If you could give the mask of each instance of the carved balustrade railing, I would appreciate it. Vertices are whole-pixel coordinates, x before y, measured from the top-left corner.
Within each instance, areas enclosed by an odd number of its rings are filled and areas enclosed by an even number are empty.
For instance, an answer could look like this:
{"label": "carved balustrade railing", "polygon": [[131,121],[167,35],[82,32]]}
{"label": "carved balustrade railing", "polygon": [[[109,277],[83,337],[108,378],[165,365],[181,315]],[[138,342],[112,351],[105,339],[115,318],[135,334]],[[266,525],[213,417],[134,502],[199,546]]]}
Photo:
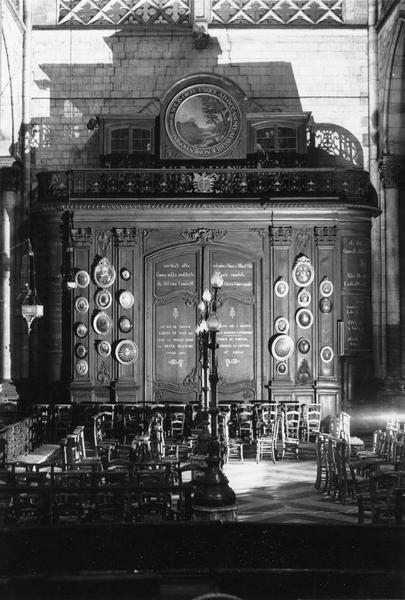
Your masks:
{"label": "carved balustrade railing", "polygon": [[174,168],[172,169],[96,169],[46,172],[38,173],[38,198],[40,202],[59,199],[100,198],[129,198],[136,200],[155,197],[178,198],[205,197],[247,198],[280,197],[329,197],[344,198],[366,202],[369,194],[369,174],[364,171],[334,168],[330,169],[297,169],[257,169],[235,168],[196,169]]}

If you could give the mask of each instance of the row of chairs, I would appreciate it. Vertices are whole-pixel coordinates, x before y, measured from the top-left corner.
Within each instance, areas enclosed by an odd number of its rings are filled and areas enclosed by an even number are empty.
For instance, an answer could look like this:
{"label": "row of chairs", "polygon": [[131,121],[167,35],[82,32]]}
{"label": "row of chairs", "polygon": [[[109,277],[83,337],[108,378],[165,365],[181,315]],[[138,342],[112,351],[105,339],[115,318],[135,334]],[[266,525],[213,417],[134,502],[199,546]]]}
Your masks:
{"label": "row of chairs", "polygon": [[4,522],[10,525],[37,524],[53,524],[91,522],[130,522],[164,520],[189,520],[191,516],[191,492],[190,487],[182,483],[180,465],[148,463],[137,467],[130,477],[128,471],[92,471],[72,470],[61,472],[16,472],[12,469],[0,472],[0,507]]}
{"label": "row of chairs", "polygon": [[[199,408],[192,405],[147,405],[120,404],[71,403],[50,405],[46,404],[36,404],[35,409],[41,416],[43,427],[43,437],[48,441],[57,441],[72,430],[77,424],[84,425],[86,437],[92,435],[92,420],[97,413],[105,411],[110,414],[110,433],[125,443],[135,436],[144,435],[150,431],[154,415],[158,412],[163,418],[163,429],[165,436],[173,438],[188,437],[192,434],[195,420],[198,416]],[[277,403],[264,402],[253,404],[223,403],[219,406],[221,412],[228,415],[228,424],[230,437],[242,437],[246,443],[251,443],[260,436],[271,421],[275,419],[277,412],[294,410],[299,411],[300,437],[308,441],[319,428],[321,417],[319,404],[300,405],[296,403]]]}
{"label": "row of chairs", "polygon": [[370,516],[372,522],[378,522],[382,520],[392,521],[394,519],[396,496],[393,492],[405,485],[405,478],[402,473],[405,466],[405,431],[388,424],[384,430],[376,430],[373,435],[373,446],[371,450],[355,449],[346,438],[347,434],[342,430],[340,438],[330,434],[319,433],[316,445],[317,463],[317,472],[315,487],[335,499],[344,503],[357,501],[358,509],[358,519],[361,524],[366,517]]}

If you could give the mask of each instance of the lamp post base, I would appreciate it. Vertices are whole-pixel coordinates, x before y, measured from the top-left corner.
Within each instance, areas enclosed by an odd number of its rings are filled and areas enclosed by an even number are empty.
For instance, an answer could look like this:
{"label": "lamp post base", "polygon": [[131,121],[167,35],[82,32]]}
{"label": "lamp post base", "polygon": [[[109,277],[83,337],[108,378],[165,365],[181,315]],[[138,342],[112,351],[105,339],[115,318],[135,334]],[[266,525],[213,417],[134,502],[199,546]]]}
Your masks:
{"label": "lamp post base", "polygon": [[200,506],[193,504],[192,506],[193,516],[193,520],[209,522],[211,521],[232,522],[237,522],[237,505],[235,504],[230,506],[222,507],[210,507]]}
{"label": "lamp post base", "polygon": [[220,443],[216,440],[209,443],[209,453],[207,461],[207,467],[204,475],[197,483],[194,495],[193,502],[194,517],[199,520],[236,520],[236,499],[235,494],[229,485],[228,480],[220,468]]}

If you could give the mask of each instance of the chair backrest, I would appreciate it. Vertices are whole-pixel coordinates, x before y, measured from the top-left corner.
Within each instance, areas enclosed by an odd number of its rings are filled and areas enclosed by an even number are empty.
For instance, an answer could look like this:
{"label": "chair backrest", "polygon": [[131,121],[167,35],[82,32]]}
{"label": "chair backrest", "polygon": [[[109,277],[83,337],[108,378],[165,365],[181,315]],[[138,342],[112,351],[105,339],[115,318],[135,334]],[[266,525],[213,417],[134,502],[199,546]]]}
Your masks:
{"label": "chair backrest", "polygon": [[287,410],[285,413],[285,420],[286,436],[290,438],[299,439],[299,433],[300,415],[299,411],[293,410]]}
{"label": "chair backrest", "polygon": [[185,416],[183,412],[175,412],[171,413],[170,420],[170,427],[171,437],[175,438],[183,436],[184,430],[184,426]]}

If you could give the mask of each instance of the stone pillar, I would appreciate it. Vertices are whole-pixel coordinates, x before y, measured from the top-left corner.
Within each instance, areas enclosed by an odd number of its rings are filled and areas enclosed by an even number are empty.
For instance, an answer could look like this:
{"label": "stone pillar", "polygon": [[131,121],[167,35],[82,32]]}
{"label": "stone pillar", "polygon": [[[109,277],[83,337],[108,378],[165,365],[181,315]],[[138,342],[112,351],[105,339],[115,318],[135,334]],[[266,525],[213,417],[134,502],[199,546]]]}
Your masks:
{"label": "stone pillar", "polygon": [[385,292],[386,340],[386,377],[398,380],[401,376],[401,337],[400,298],[400,263],[399,230],[400,219],[399,208],[399,192],[401,173],[403,161],[400,156],[385,155],[380,164],[380,175],[384,190],[384,202],[385,230],[385,288]]}
{"label": "stone pillar", "polygon": [[11,275],[12,259],[11,252],[14,224],[14,212],[17,204],[20,170],[11,167],[1,169],[0,174],[1,204],[1,222],[0,241],[1,265],[0,276],[1,280],[0,295],[0,338],[1,342],[0,369],[0,402],[18,401],[18,394],[12,380],[11,345],[11,309],[12,305],[11,282]]}

